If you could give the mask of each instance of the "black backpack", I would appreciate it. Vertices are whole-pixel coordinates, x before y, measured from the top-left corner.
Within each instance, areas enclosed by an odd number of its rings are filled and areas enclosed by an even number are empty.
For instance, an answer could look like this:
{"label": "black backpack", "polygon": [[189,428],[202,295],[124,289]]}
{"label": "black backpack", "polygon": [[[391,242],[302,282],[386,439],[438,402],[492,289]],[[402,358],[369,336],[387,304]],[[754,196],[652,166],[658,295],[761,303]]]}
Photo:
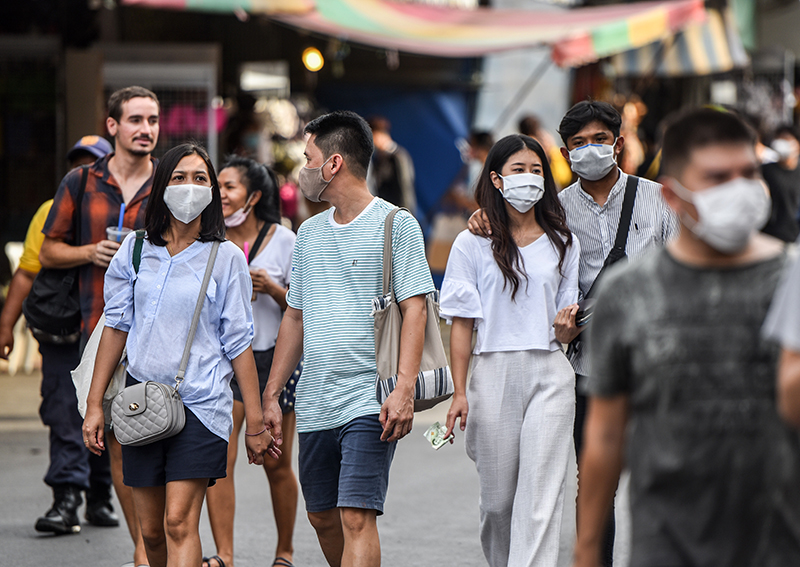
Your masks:
{"label": "black backpack", "polygon": [[[28,324],[37,340],[54,343],[74,343],[80,338],[81,316],[79,289],[79,267],[62,269],[41,269],[34,281],[30,292],[23,303],[22,310]],[[83,166],[81,181],[77,197],[74,217],[75,221],[75,244],[79,245],[81,241],[81,207],[88,175],[88,166]]]}

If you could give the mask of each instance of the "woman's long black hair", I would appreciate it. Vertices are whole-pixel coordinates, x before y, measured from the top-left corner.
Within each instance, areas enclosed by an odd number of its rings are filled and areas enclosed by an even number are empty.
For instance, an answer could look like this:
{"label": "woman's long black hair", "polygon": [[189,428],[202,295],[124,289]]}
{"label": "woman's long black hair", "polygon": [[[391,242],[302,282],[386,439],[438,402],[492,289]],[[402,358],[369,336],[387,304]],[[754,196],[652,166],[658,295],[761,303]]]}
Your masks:
{"label": "woman's long black hair", "polygon": [[164,201],[165,190],[169,183],[171,176],[181,159],[191,155],[198,155],[205,163],[208,169],[212,192],[212,200],[201,214],[201,226],[198,240],[204,242],[216,240],[224,241],[225,228],[219,186],[215,171],[207,152],[202,146],[192,142],[181,144],[167,151],[159,162],[155,172],[154,179],[145,214],[145,227],[148,239],[155,245],[166,246],[166,242],[163,237],[169,227],[172,218],[169,209]]}
{"label": "woman's long black hair", "polygon": [[504,290],[507,283],[511,288],[512,302],[520,286],[520,276],[527,278],[522,266],[519,249],[512,237],[509,217],[502,192],[495,187],[490,177],[491,171],[499,174],[512,155],[526,148],[536,153],[541,158],[544,181],[544,194],[540,201],[533,206],[536,220],[559,253],[559,271],[561,271],[567,248],[572,244],[572,235],[567,227],[565,213],[557,194],[557,190],[545,152],[539,143],[531,137],[515,134],[501,139],[491,148],[478,181],[476,191],[476,200],[488,218],[492,233],[489,237],[492,242],[493,256],[504,277]]}
{"label": "woman's long black hair", "polygon": [[252,209],[257,219],[276,224],[281,223],[281,211],[278,181],[274,172],[268,167],[249,158],[233,154],[226,157],[224,164],[220,169],[234,168],[239,171],[241,181],[247,190],[248,199],[256,191],[261,191],[261,197]]}

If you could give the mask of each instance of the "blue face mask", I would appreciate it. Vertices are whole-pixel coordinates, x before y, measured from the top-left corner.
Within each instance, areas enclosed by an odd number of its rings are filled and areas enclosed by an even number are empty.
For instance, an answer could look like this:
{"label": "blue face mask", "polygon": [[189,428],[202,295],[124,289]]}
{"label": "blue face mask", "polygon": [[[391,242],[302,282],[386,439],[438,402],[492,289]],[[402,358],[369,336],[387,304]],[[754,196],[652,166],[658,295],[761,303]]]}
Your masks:
{"label": "blue face mask", "polygon": [[569,152],[571,168],[580,178],[591,181],[595,181],[601,179],[609,173],[616,165],[614,153],[614,149],[616,142],[616,137],[614,141],[611,145],[603,144],[588,144],[574,149]]}

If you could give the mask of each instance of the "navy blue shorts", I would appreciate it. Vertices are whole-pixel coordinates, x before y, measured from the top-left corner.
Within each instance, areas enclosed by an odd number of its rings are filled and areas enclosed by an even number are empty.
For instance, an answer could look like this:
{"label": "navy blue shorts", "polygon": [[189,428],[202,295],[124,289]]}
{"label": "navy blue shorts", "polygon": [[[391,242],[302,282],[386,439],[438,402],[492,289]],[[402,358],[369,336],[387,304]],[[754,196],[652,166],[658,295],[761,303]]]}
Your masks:
{"label": "navy blue shorts", "polygon": [[379,440],[383,430],[377,415],[356,418],[343,426],[333,429],[299,434],[299,476],[307,512],[316,513],[336,508],[346,507],[377,510],[378,516],[382,514],[388,486],[389,471],[396,448],[396,442],[389,443]]}
{"label": "navy blue shorts", "polygon": [[[144,446],[122,446],[123,470],[123,481],[126,486],[139,487],[165,486],[169,481],[208,478],[211,487],[217,479],[226,477],[227,455],[227,441],[219,437],[206,428],[190,410],[184,407],[186,414],[186,423],[184,429],[176,435]],[[136,380],[128,376],[128,385]]]}
{"label": "navy blue shorts", "polygon": [[[297,367],[286,384],[279,399],[279,404],[284,414],[294,411],[295,397],[295,390],[297,382],[301,374],[303,365],[302,358]],[[262,396],[267,383],[274,355],[274,347],[265,351],[253,351],[259,379],[259,384],[260,392]],[[243,400],[237,380],[234,375],[231,380],[230,384],[233,394],[233,399],[242,402]]]}

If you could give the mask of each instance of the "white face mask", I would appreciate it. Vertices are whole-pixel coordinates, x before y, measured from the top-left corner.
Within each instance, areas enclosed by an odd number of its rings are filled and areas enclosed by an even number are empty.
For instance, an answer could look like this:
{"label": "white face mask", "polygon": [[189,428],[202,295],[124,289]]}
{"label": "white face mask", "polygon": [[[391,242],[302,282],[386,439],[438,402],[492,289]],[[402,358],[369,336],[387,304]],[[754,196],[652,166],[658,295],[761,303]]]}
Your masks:
{"label": "white face mask", "polygon": [[780,138],[777,138],[772,142],[771,147],[779,156],[781,160],[787,160],[797,155],[798,150],[798,146],[797,142]]}
{"label": "white face mask", "polygon": [[765,224],[771,213],[771,201],[761,180],[738,177],[730,181],[698,192],[691,192],[676,181],[672,186],[673,191],[684,200],[693,203],[699,216],[697,221],[686,215],[682,215],[683,222],[695,236],[719,252],[726,254],[735,254],[742,251],[747,245],[752,234]]}
{"label": "white face mask", "polygon": [[544,193],[544,179],[542,176],[530,173],[523,173],[506,176],[498,175],[503,181],[503,188],[501,191],[505,200],[513,207],[521,213],[526,213],[541,199]]}
{"label": "white face mask", "polygon": [[172,214],[176,219],[185,224],[189,224],[200,215],[212,200],[212,187],[190,184],[180,184],[178,185],[171,185],[167,187],[164,193],[164,201]]}
{"label": "white face mask", "polygon": [[609,173],[616,165],[614,153],[614,149],[616,142],[616,137],[614,141],[611,145],[603,144],[588,144],[574,149],[569,152],[571,167],[572,171],[581,178],[591,181],[599,180]]}

